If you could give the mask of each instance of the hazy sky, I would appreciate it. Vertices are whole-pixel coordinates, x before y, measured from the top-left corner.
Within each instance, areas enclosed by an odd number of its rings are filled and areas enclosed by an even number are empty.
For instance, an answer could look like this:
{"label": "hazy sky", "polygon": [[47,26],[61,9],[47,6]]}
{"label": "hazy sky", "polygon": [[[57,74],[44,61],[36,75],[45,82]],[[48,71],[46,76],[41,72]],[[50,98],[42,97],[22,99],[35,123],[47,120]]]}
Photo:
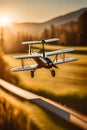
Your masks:
{"label": "hazy sky", "polygon": [[79,8],[87,7],[87,0],[0,0],[0,17],[2,16],[6,16],[10,18],[12,21],[21,22],[43,22],[51,19],[52,18],[65,14],[71,11],[81,9]]}

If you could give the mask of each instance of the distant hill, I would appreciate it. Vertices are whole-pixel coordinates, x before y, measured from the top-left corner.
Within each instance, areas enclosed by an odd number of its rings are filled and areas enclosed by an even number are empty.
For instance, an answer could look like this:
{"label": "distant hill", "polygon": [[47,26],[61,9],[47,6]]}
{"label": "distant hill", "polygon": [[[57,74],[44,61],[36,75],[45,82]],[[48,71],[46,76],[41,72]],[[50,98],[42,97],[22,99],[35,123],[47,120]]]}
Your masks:
{"label": "distant hill", "polygon": [[79,17],[83,12],[87,11],[87,8],[84,8],[77,10],[61,16],[59,16],[48,21],[43,23],[16,23],[15,26],[17,29],[17,30],[21,30],[22,32],[22,29],[25,33],[27,31],[29,34],[34,35],[40,34],[40,33],[44,28],[48,28],[52,25],[57,26],[62,25],[68,23],[72,21],[77,21]]}
{"label": "distant hill", "polygon": [[[83,8],[78,10],[77,10],[67,14],[54,18],[46,22],[42,23],[14,23],[12,27],[12,28],[5,29],[3,33],[4,37],[3,44],[4,52],[8,53],[15,52],[19,52],[19,51],[21,52],[25,50],[26,48],[22,45],[21,44],[22,41],[35,40],[37,40],[41,38],[41,39],[43,38],[44,40],[44,36],[42,35],[45,30],[45,36],[46,36],[45,38],[50,35],[50,37],[49,38],[54,35],[56,37],[60,38],[61,42],[59,43],[62,45],[76,45],[76,44],[78,45],[76,40],[77,38],[77,34],[76,30],[77,28],[77,24],[76,22],[71,22],[74,21],[78,21],[78,19],[80,16],[81,15],[86,11],[87,11],[87,8]],[[52,25],[54,25],[55,31],[54,31],[52,35],[52,32],[54,30],[50,30],[52,29]],[[68,32],[68,28],[70,30],[72,30],[73,27],[73,32]],[[58,26],[60,28],[61,26],[62,30],[58,30]],[[72,36],[73,38],[75,40],[72,40]],[[76,25],[74,24],[76,23]],[[9,46],[8,44],[9,42]]]}
{"label": "distant hill", "polygon": [[79,17],[83,12],[87,11],[87,8],[84,8],[77,10],[64,15],[54,18],[53,19],[48,21],[45,23],[43,24],[49,25],[53,24],[58,26],[59,25],[65,24],[70,22],[73,21],[77,21]]}

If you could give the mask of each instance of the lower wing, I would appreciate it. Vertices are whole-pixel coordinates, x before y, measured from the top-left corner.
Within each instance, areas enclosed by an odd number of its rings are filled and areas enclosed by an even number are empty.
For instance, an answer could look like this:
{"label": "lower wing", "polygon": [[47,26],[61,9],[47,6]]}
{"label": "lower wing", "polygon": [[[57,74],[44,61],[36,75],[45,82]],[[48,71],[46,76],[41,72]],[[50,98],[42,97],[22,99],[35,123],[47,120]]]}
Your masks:
{"label": "lower wing", "polygon": [[38,68],[38,64],[33,64],[35,65],[26,66],[15,68],[13,68],[10,70],[16,72],[19,71],[32,70]]}
{"label": "lower wing", "polygon": [[67,62],[71,62],[77,60],[77,58],[67,58],[63,59],[60,59],[56,61],[56,59],[53,63],[54,65],[59,64],[66,63]]}
{"label": "lower wing", "polygon": [[58,50],[45,53],[46,56],[58,55],[59,54],[68,53],[73,51],[75,50],[71,48],[67,48],[67,49]]}

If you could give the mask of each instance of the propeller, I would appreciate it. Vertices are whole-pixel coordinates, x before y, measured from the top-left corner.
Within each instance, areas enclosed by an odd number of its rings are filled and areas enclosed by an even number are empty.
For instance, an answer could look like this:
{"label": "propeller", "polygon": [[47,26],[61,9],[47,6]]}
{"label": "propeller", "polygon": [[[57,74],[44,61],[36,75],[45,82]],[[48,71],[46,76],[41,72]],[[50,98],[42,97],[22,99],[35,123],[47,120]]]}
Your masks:
{"label": "propeller", "polygon": [[53,67],[58,68],[56,65],[52,64]]}
{"label": "propeller", "polygon": [[50,64],[49,62],[49,66],[54,66],[52,67],[59,68],[51,62]]}

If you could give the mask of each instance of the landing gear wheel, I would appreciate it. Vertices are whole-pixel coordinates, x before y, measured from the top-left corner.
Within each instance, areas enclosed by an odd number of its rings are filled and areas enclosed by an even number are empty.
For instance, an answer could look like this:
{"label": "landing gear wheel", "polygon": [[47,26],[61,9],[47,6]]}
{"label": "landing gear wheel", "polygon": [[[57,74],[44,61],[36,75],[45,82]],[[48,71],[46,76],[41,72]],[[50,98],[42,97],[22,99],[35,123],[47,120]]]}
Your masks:
{"label": "landing gear wheel", "polygon": [[33,79],[34,76],[34,71],[30,71],[30,74]]}
{"label": "landing gear wheel", "polygon": [[55,71],[53,70],[51,70],[51,73],[52,77],[55,77]]}

